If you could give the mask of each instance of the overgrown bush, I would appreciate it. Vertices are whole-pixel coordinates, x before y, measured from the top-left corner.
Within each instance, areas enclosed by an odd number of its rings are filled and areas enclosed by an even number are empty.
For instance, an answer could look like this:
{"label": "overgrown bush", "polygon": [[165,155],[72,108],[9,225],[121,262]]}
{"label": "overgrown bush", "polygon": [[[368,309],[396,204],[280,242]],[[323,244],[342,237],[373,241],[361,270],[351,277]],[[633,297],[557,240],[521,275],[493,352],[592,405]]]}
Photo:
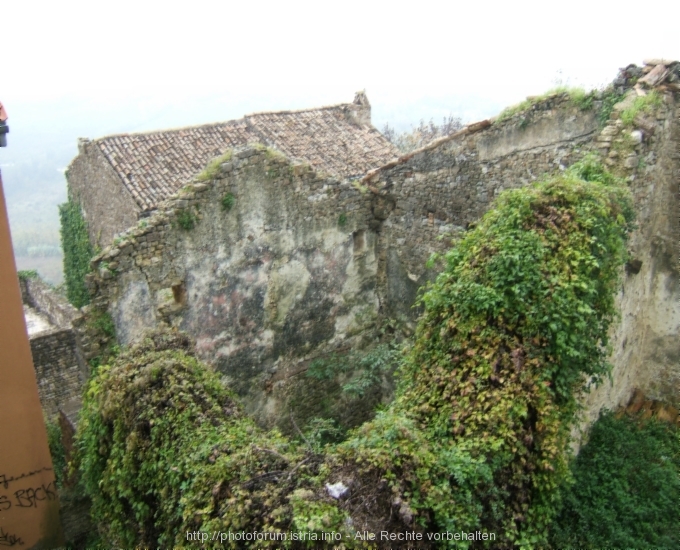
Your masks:
{"label": "overgrown bush", "polygon": [[554,548],[578,547],[583,548],[680,548],[680,434],[673,426],[654,420],[640,421],[626,417],[617,419],[612,413],[604,414],[592,427],[588,443],[581,450],[572,467],[573,483],[563,489],[563,506],[552,528],[551,543]]}
{"label": "overgrown bush", "polygon": [[64,280],[66,285],[67,297],[71,304],[78,308],[88,304],[90,299],[85,283],[85,277],[90,270],[90,259],[95,255],[89,240],[87,228],[79,203],[71,198],[67,202],[59,206],[61,230],[61,242],[64,255],[63,259],[64,265]]}
{"label": "overgrown bush", "polygon": [[[188,338],[173,334],[154,334],[133,350],[122,354],[109,366],[100,367],[88,385],[77,436],[77,459],[85,487],[93,502],[92,512],[102,536],[112,547],[159,546],[188,545],[184,533],[215,524],[236,530],[257,525],[273,529],[290,521],[290,512],[279,516],[263,502],[286,503],[276,495],[292,490],[295,478],[287,474],[296,464],[298,473],[304,472],[300,454],[289,450],[290,445],[277,434],[265,434],[242,414],[232,395],[221,386],[219,378],[192,356]],[[260,517],[265,509],[274,514],[269,517]]]}
{"label": "overgrown bush", "polygon": [[361,462],[368,477],[387,479],[402,502],[407,502],[416,524],[429,531],[474,530],[483,529],[499,534],[492,547],[545,547],[546,533],[557,507],[557,489],[568,475],[566,448],[577,408],[576,397],[587,379],[600,379],[607,374],[607,331],[615,315],[614,302],[618,271],[625,258],[625,241],[632,217],[632,207],[627,191],[621,186],[587,182],[576,175],[588,172],[579,165],[564,175],[502,195],[473,231],[445,256],[446,268],[421,297],[426,310],[420,321],[414,346],[400,373],[400,393],[392,409],[361,429],[355,438],[342,445],[346,460]]}

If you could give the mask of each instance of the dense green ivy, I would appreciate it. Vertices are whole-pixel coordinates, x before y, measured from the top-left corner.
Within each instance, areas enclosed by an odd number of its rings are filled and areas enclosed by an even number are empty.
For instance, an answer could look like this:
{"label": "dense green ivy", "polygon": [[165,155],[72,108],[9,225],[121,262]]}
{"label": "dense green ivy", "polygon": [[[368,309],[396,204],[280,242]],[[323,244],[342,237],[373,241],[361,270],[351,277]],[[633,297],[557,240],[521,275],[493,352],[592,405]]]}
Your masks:
{"label": "dense green ivy", "polygon": [[[118,356],[112,365],[100,366],[88,385],[78,429],[76,462],[86,489],[93,502],[92,513],[104,540],[114,547],[156,547],[189,546],[184,533],[211,527],[236,530],[262,524],[273,530],[291,521],[290,514],[282,513],[280,518],[265,502],[283,502],[277,495],[294,490],[292,475],[286,483],[283,472],[301,461],[301,454],[277,433],[263,433],[240,410],[233,397],[221,384],[218,377],[192,356],[187,337],[162,333],[150,336],[139,346]],[[268,509],[274,515],[268,519],[259,516]]]}
{"label": "dense green ivy", "polygon": [[[494,208],[443,258],[445,269],[420,297],[425,311],[419,323],[413,347],[397,372],[399,387],[393,404],[336,446],[297,446],[274,432],[265,433],[240,413],[232,396],[220,386],[218,379],[192,356],[188,345],[172,343],[173,337],[157,335],[96,372],[87,389],[78,437],[79,461],[102,533],[113,545],[186,545],[187,530],[281,532],[292,529],[346,533],[364,528],[374,531],[471,532],[480,530],[496,535],[494,541],[443,541],[440,547],[546,547],[548,530],[559,508],[559,490],[569,477],[567,448],[579,393],[587,382],[607,376],[607,331],[615,316],[614,295],[633,216],[629,192],[590,158],[559,176],[500,196]],[[228,548],[271,547],[311,548],[332,547],[335,543],[260,541],[227,543]],[[323,487],[342,478],[351,486],[351,499],[333,500]],[[346,548],[372,546],[352,537],[342,540]]]}
{"label": "dense green ivy", "polygon": [[618,419],[611,413],[601,416],[591,429],[589,439],[572,466],[574,483],[564,487],[563,506],[552,528],[552,548],[578,547],[583,548],[680,548],[680,439],[680,432],[672,426],[653,419],[642,421],[625,417]]}
{"label": "dense green ivy", "polygon": [[64,276],[68,300],[76,307],[81,307],[89,303],[89,294],[85,285],[85,276],[90,270],[90,261],[94,254],[90,243],[86,224],[79,203],[71,198],[67,202],[59,206],[61,230],[61,238],[63,253]]}
{"label": "dense green ivy", "polygon": [[356,438],[344,444],[348,460],[359,460],[392,481],[394,491],[407,498],[420,526],[431,531],[487,529],[500,537],[491,546],[544,547],[547,530],[557,508],[557,489],[568,476],[567,453],[569,433],[577,410],[577,395],[588,379],[597,381],[607,374],[607,331],[615,316],[614,299],[619,269],[625,259],[625,242],[633,216],[629,195],[591,157],[562,175],[534,185],[502,194],[494,207],[462,241],[443,258],[446,268],[420,298],[426,310],[420,321],[413,348],[400,373],[400,393],[390,412],[360,430]]}

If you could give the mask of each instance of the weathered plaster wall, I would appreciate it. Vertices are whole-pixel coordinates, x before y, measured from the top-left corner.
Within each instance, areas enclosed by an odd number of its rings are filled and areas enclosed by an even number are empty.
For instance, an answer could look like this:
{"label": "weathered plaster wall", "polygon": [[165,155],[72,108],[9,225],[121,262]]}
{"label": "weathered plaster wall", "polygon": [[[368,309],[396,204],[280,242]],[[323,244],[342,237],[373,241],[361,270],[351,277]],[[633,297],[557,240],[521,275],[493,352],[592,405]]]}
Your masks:
{"label": "weathered plaster wall", "polygon": [[[341,182],[313,172],[305,165],[291,165],[283,156],[264,148],[245,148],[224,163],[216,181],[191,185],[159,209],[158,213],[143,222],[95,259],[96,274],[89,279],[99,303],[108,304],[120,342],[126,345],[162,322],[177,326],[196,338],[198,354],[222,372],[227,383],[245,398],[248,408],[264,422],[274,421],[280,407],[279,397],[288,379],[295,378],[300,362],[322,349],[344,344],[355,335],[365,334],[374,325],[378,307],[376,288],[376,235],[369,229],[370,199],[347,182]],[[235,197],[231,209],[223,209],[222,200],[228,193]],[[181,228],[182,219],[196,222],[192,229]],[[291,376],[276,376],[283,369]]]}
{"label": "weathered plaster wall", "polygon": [[678,98],[666,92],[663,107],[658,110],[655,117],[637,117],[636,128],[642,140],[639,144],[631,139],[631,131],[614,120],[598,139],[598,145],[613,166],[629,165],[630,187],[635,199],[638,226],[629,243],[631,261],[624,274],[622,287],[618,297],[621,319],[612,332],[612,378],[586,396],[584,421],[586,425],[595,420],[602,407],[611,409],[626,405],[636,387],[649,397],[680,407],[680,295],[678,261],[679,227],[680,139],[680,112]]}
{"label": "weathered plaster wall", "polygon": [[116,234],[123,231],[136,223],[140,208],[121,183],[119,177],[107,161],[96,143],[81,138],[79,142],[79,154],[70,164],[66,173],[70,198],[80,204],[87,223],[93,246],[104,243],[110,243]]}

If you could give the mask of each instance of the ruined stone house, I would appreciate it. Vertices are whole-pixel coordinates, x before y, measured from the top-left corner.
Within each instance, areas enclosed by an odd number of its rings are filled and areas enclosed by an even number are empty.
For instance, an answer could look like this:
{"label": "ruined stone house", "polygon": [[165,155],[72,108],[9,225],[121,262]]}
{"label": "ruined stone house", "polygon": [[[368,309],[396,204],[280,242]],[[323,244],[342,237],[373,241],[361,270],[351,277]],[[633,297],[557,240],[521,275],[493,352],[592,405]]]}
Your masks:
{"label": "ruined stone house", "polygon": [[[638,227],[629,244],[635,268],[626,271],[619,299],[622,318],[612,336],[613,380],[586,397],[588,421],[603,407],[613,408],[626,402],[635,388],[676,405],[680,394],[678,284],[678,183],[680,179],[680,64],[653,61],[644,66],[623,69],[614,86],[625,96],[609,117],[601,97],[585,108],[563,92],[538,100],[528,109],[501,120],[480,122],[398,159],[390,146],[368,123],[367,101],[360,95],[354,104],[302,112],[255,115],[230,124],[258,138],[259,146],[235,141],[232,157],[221,164],[210,181],[191,181],[210,158],[225,151],[215,146],[196,161],[187,155],[181,178],[160,160],[176,154],[151,152],[159,135],[201,143],[200,131],[213,132],[212,127],[106,138],[85,144],[69,170],[69,193],[81,200],[92,236],[120,237],[93,260],[88,282],[93,298],[92,309],[111,314],[121,343],[130,344],[146,330],[164,323],[181,328],[196,338],[198,355],[218,370],[262,424],[275,424],[292,405],[310,409],[329,400],[327,394],[313,392],[304,372],[314,358],[368,344],[374,338],[378,317],[397,318],[410,325],[417,288],[433,275],[424,265],[431,253],[445,251],[454,237],[479,218],[502,190],[529,184],[596,151],[630,183],[638,213]],[[661,106],[625,125],[618,114],[653,87],[662,99]],[[98,213],[97,193],[119,193],[129,205],[107,219]],[[313,120],[328,131],[310,133]],[[144,223],[135,225],[139,215],[153,210]],[[191,218],[190,228],[177,223],[181,216]],[[88,196],[86,181],[98,182]],[[233,197],[233,205],[224,209],[225,196]]]}
{"label": "ruined stone house", "polygon": [[392,159],[396,154],[395,148],[371,124],[371,107],[365,94],[359,91],[352,103],[297,111],[283,111],[253,114],[234,121],[171,130],[109,136],[91,141],[86,139],[79,140],[79,154],[67,169],[69,195],[80,203],[94,243],[105,245],[110,243],[115,235],[129,228],[158,207],[159,203],[193,180],[206,166],[208,162],[233,148],[256,142],[272,147],[288,157],[309,164],[314,170],[345,178],[358,177]]}

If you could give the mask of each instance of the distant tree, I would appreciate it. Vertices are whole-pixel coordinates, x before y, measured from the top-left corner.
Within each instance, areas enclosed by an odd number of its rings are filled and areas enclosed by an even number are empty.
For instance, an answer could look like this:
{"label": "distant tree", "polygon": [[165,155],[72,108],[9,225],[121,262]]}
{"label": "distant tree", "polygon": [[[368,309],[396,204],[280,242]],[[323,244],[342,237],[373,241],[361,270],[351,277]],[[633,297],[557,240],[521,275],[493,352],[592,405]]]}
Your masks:
{"label": "distant tree", "polygon": [[387,123],[382,130],[383,135],[402,152],[405,153],[415,150],[429,143],[435,139],[449,135],[463,129],[461,118],[450,115],[448,117],[444,117],[441,125],[437,125],[432,118],[427,124],[422,118],[417,127],[413,127],[411,131],[399,133]]}

